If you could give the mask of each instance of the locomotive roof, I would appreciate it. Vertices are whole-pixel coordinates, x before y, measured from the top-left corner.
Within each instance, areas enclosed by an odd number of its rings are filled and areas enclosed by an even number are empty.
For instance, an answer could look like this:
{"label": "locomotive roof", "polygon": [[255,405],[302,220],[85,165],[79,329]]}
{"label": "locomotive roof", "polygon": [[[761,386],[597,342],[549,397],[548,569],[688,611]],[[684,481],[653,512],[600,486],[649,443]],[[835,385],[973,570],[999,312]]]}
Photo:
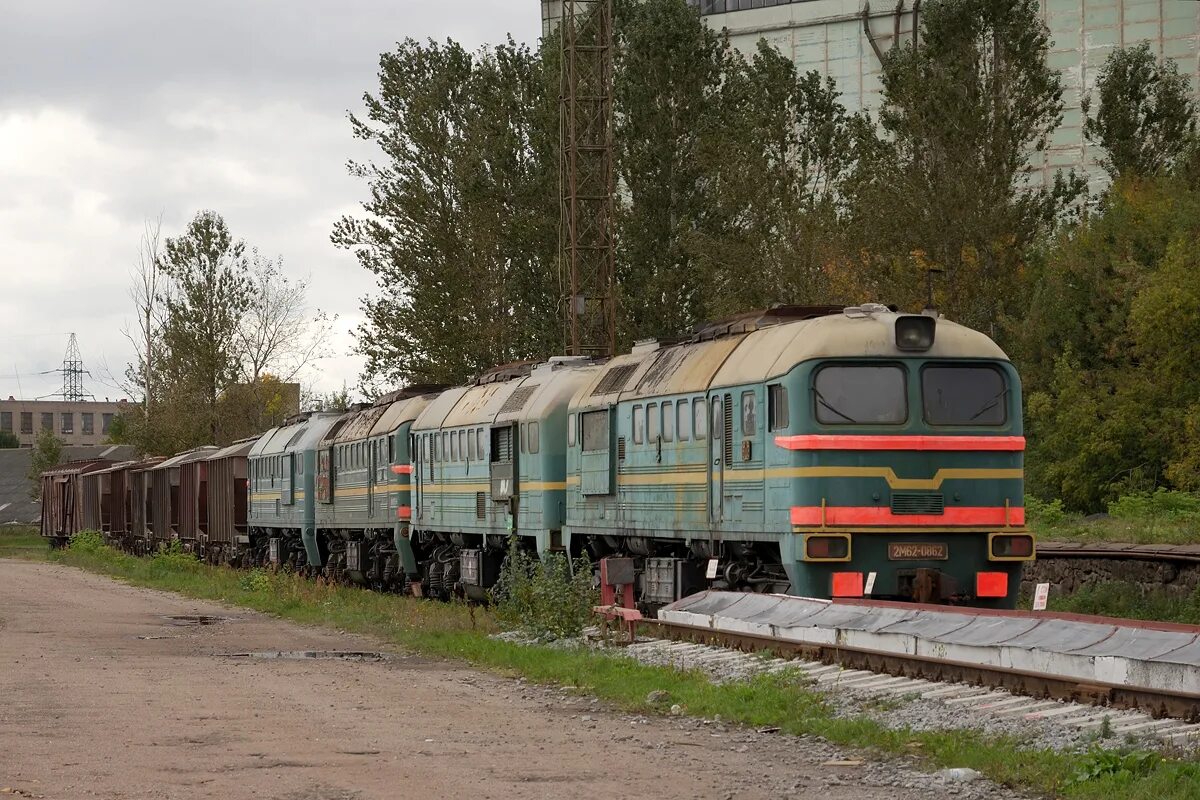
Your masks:
{"label": "locomotive roof", "polygon": [[546,416],[552,407],[566,402],[578,387],[600,368],[590,360],[563,357],[551,360],[518,373],[511,379],[480,383],[447,391],[434,400],[413,425],[413,430],[427,430],[432,428],[467,426],[525,419],[540,419]]}
{"label": "locomotive roof", "polygon": [[[606,405],[622,398],[677,394],[765,381],[784,374],[802,362],[821,358],[894,357],[913,356],[895,346],[895,320],[902,315],[888,310],[859,315],[837,314],[780,323],[719,338],[665,346],[639,345],[632,352],[613,359],[575,395],[572,406]],[[948,320],[938,319],[933,347],[918,355],[931,358],[979,358],[1008,360],[1003,351],[986,335]]]}
{"label": "locomotive roof", "polygon": [[396,430],[404,423],[414,421],[429,403],[432,398],[431,394],[423,394],[418,396],[407,396],[391,402],[370,431],[368,435],[375,436],[383,435]]}
{"label": "locomotive roof", "polygon": [[250,451],[249,456],[254,457],[284,453],[292,450],[313,448],[328,429],[339,417],[337,413],[315,412],[303,419],[270,430],[257,440]]}
{"label": "locomotive roof", "polygon": [[367,406],[355,408],[342,414],[334,425],[327,429],[321,439],[322,445],[335,442],[353,441],[366,438],[377,421],[387,411],[387,406]]}

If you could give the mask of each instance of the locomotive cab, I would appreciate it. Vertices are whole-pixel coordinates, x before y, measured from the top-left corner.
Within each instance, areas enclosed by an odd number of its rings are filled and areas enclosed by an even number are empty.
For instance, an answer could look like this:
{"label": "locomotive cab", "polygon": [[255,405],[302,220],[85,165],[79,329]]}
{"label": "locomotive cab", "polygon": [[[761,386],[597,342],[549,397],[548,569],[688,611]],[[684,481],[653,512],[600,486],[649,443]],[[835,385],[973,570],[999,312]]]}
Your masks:
{"label": "locomotive cab", "polygon": [[791,399],[790,417],[795,423],[773,437],[778,474],[787,478],[788,516],[793,535],[780,543],[793,594],[1007,607],[1015,605],[1022,562],[1034,558],[1034,540],[1024,526],[1020,383],[1014,367],[992,342],[974,331],[929,317],[888,313],[864,315],[860,321],[893,334],[891,349],[881,340],[873,353],[817,358],[799,364],[779,382]]}

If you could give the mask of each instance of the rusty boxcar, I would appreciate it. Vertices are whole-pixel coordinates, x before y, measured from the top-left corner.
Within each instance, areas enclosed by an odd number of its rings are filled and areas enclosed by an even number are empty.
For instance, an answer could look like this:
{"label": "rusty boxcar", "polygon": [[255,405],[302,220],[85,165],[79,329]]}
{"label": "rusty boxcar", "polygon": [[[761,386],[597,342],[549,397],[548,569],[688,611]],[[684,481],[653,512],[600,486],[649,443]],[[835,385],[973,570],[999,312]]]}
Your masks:
{"label": "rusty boxcar", "polygon": [[42,496],[41,535],[51,539],[56,546],[62,546],[73,534],[86,529],[84,522],[84,511],[85,499],[82,482],[83,476],[106,468],[113,463],[106,459],[93,459],[65,463],[42,474]]}
{"label": "rusty boxcar", "polygon": [[202,463],[206,465],[207,477],[207,525],[200,540],[200,555],[211,563],[226,564],[241,562],[237,557],[240,545],[249,545],[247,522],[248,494],[248,454],[258,439],[256,435],[211,453]]}
{"label": "rusty boxcar", "polygon": [[148,471],[150,477],[151,511],[149,519],[151,534],[150,539],[153,550],[175,539],[182,538],[181,525],[185,519],[193,527],[198,513],[197,495],[199,486],[189,486],[186,491],[181,488],[181,468],[185,465],[204,458],[216,451],[215,447],[207,446],[180,453],[160,462]]}
{"label": "rusty boxcar", "polygon": [[152,539],[151,526],[153,504],[153,496],[151,490],[151,470],[165,459],[159,457],[152,457],[129,467],[126,478],[129,495],[129,529],[127,534],[132,552],[140,553],[149,552]]}

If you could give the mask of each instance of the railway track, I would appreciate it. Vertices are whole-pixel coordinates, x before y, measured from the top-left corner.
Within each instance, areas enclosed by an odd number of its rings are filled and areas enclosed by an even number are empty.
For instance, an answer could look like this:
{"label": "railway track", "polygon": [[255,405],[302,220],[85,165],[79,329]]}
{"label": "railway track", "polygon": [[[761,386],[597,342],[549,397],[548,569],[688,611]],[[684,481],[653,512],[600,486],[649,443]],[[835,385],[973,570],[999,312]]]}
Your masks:
{"label": "railway track", "polygon": [[831,602],[801,598],[708,591],[676,602],[642,624],[639,632],[651,638],[630,645],[630,655],[649,657],[652,662],[688,667],[710,664],[739,676],[793,668],[839,703],[847,695],[929,703],[912,709],[936,719],[950,714],[959,724],[972,724],[977,716],[1013,723],[1036,723],[1069,738],[1091,731],[1157,740],[1175,745],[1200,747],[1200,627],[1055,613],[916,606],[874,601]]}
{"label": "railway track", "polygon": [[1200,563],[1200,544],[1187,545],[1104,543],[1046,541],[1039,540],[1037,547],[1038,560],[1068,559],[1099,559],[1157,561],[1179,563]]}
{"label": "railway track", "polygon": [[644,630],[657,638],[689,642],[749,653],[764,652],[788,661],[795,661],[820,675],[831,673],[818,667],[834,667],[843,673],[842,678],[862,679],[888,676],[908,681],[871,681],[863,686],[877,685],[899,695],[933,684],[960,684],[1027,697],[1034,701],[1058,701],[1132,711],[1152,719],[1168,718],[1179,721],[1178,732],[1193,732],[1199,736],[1200,694],[1098,682],[1085,682],[1044,673],[909,654],[900,654],[838,644],[818,644],[794,642],[754,635],[728,632],[657,620],[646,620]]}

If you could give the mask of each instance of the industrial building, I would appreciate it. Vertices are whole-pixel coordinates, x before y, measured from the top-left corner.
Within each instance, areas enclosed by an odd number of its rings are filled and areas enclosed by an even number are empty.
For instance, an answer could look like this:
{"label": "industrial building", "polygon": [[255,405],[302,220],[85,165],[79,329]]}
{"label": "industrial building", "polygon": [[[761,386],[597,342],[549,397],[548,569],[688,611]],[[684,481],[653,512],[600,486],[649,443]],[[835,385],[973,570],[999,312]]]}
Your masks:
{"label": "industrial building", "polygon": [[[726,30],[731,42],[744,53],[752,52],[762,38],[790,57],[801,71],[815,70],[836,80],[844,105],[851,111],[876,109],[880,102],[880,59],[892,47],[911,42],[914,25],[919,25],[920,0],[889,0],[873,3],[863,0],[688,0],[711,27]],[[1032,157],[1048,181],[1058,168],[1081,168],[1097,179],[1096,156],[1083,137],[1081,99],[1094,89],[1099,70],[1113,49],[1149,41],[1155,54],[1175,61],[1184,75],[1190,76],[1194,91],[1200,91],[1200,1],[1183,0],[1041,0],[1042,14],[1053,40],[1048,64],[1062,73],[1064,86],[1064,119],[1045,152]],[[541,0],[544,33],[553,30],[562,14],[562,0]]]}
{"label": "industrial building", "polygon": [[32,447],[39,432],[45,428],[52,432],[68,446],[97,445],[106,442],[112,422],[128,405],[126,399],[114,402],[106,401],[18,400],[11,396],[6,400],[0,400],[0,433],[10,433],[16,436],[22,447]]}

